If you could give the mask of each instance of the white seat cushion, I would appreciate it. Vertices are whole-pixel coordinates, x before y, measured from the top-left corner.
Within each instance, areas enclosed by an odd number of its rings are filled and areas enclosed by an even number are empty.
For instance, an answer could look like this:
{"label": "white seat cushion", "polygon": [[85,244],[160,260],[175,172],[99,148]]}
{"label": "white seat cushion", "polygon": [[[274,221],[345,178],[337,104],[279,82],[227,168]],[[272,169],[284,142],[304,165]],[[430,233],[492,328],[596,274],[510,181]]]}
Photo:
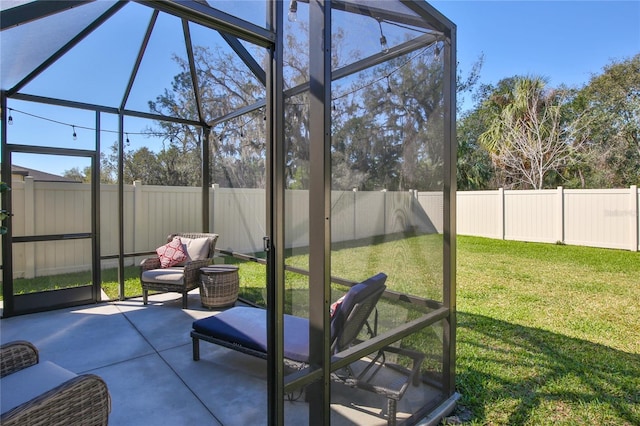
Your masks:
{"label": "white seat cushion", "polygon": [[1,412],[4,413],[24,403],[29,401],[77,376],[76,374],[57,365],[49,361],[45,361],[3,377],[0,381],[0,398]]}
{"label": "white seat cushion", "polygon": [[142,274],[142,281],[146,282],[155,283],[180,284],[184,284],[184,268],[180,267],[168,267],[170,268],[146,270]]}

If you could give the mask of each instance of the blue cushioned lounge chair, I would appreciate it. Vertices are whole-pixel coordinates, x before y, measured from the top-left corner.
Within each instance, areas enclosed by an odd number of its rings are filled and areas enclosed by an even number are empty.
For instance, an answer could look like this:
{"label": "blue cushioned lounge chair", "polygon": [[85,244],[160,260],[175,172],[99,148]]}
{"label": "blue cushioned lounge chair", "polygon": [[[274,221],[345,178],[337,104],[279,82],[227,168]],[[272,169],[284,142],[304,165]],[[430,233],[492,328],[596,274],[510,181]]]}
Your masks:
{"label": "blue cushioned lounge chair", "polygon": [[[199,341],[203,340],[254,356],[267,359],[267,347],[266,310],[250,307],[234,307],[214,316],[194,321],[191,335],[193,343],[193,359],[197,362],[200,358]],[[349,367],[345,369],[346,375],[331,375],[336,381],[383,395],[388,398],[388,425],[394,425],[396,420],[396,403],[403,395],[410,381],[417,385],[419,371],[424,355],[417,352],[392,347],[388,347],[379,351],[362,373],[356,375]],[[387,276],[382,272],[350,288],[333,314],[331,321],[331,351],[335,354],[358,342],[357,337],[365,325],[369,334],[373,336],[373,331],[367,322],[384,290]],[[284,357],[290,367],[299,368],[309,363],[309,319],[284,314]],[[374,378],[385,363],[385,352],[392,352],[413,359],[413,367],[409,370],[395,366],[391,366],[403,375],[404,381],[400,388],[390,388],[376,384]]]}
{"label": "blue cushioned lounge chair", "polygon": [[[194,321],[191,336],[193,340],[193,360],[199,360],[199,340],[203,340],[266,359],[267,349],[266,310],[258,308],[238,306],[210,317]],[[374,309],[385,288],[386,274],[380,273],[354,286],[349,290],[333,315],[331,322],[331,341],[332,353],[336,353],[348,347],[356,338]],[[284,314],[284,357],[298,363],[309,363],[309,328],[308,319]]]}

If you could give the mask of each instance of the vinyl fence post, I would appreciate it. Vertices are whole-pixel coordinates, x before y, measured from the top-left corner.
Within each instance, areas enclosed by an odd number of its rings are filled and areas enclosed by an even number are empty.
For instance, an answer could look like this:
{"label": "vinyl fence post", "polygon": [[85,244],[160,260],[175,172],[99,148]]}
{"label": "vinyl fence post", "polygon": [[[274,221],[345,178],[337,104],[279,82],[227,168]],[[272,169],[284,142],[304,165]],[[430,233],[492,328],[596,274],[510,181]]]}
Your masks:
{"label": "vinyl fence post", "polygon": [[216,192],[219,188],[219,184],[213,183],[215,184],[211,184],[211,194],[209,202],[210,202],[209,219],[209,225],[211,232],[218,233],[216,226],[215,220],[217,216],[216,211],[217,204],[216,201]]}
{"label": "vinyl fence post", "polygon": [[630,228],[630,250],[635,252],[639,250],[640,238],[640,215],[638,199],[638,189],[637,185],[630,185],[630,221],[631,219]]}
{"label": "vinyl fence post", "polygon": [[387,191],[386,189],[382,189],[383,195],[383,235],[387,235]]}
{"label": "vinyl fence post", "polygon": [[[36,224],[35,221],[35,179],[31,176],[25,176],[24,181],[24,202],[23,211],[25,216],[24,221],[25,226],[24,235],[35,235]],[[36,257],[35,252],[36,244],[35,242],[24,243],[25,248],[24,261],[24,278],[35,278],[36,265],[35,263]],[[12,211],[20,211],[17,206],[13,206]],[[14,258],[16,257],[14,253]]]}
{"label": "vinyl fence post", "polygon": [[557,194],[556,225],[556,237],[558,242],[564,243],[565,234],[564,227],[564,189],[561,185],[557,189]]}
{"label": "vinyl fence post", "polygon": [[498,199],[499,206],[498,210],[499,218],[498,223],[499,221],[499,237],[501,240],[505,240],[505,233],[506,235],[505,226],[505,197],[504,188],[499,188],[498,193],[499,201]]}
{"label": "vinyl fence post", "polygon": [[352,235],[352,239],[355,240],[357,239],[357,222],[358,224],[357,216],[358,212],[357,205],[358,200],[357,193],[358,189],[353,187],[352,191],[353,195],[353,212]]}
{"label": "vinyl fence post", "polygon": [[[134,214],[133,222],[134,226],[133,233],[133,251],[136,252],[150,249],[148,239],[149,232],[148,225],[149,221],[144,210],[142,193],[143,189],[143,184],[141,180],[135,180],[133,183],[133,216]],[[134,264],[138,265],[142,258],[136,258]],[[145,241],[145,236],[147,236]]]}

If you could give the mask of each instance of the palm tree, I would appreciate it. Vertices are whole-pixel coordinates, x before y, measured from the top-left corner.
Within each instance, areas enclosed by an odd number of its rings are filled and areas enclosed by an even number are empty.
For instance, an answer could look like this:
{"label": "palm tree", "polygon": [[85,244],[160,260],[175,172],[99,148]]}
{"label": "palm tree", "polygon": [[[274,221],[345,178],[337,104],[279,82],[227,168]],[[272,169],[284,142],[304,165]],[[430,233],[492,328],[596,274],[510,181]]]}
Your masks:
{"label": "palm tree", "polygon": [[495,166],[502,174],[503,186],[510,188],[521,188],[532,187],[536,189],[543,188],[546,176],[553,171],[557,172],[566,165],[577,145],[572,143],[572,128],[562,123],[561,110],[565,97],[562,91],[546,90],[546,80],[541,77],[517,77],[512,85],[507,85],[506,90],[497,92],[490,98],[488,128],[479,138],[479,143],[490,153]]}

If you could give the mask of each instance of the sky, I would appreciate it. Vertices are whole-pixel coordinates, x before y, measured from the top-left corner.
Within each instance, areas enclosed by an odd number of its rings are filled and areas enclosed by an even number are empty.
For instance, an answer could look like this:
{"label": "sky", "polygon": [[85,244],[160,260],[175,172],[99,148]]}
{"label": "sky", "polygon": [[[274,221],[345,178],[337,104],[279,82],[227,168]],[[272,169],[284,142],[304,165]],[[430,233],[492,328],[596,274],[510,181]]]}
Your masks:
{"label": "sky", "polygon": [[[503,78],[518,75],[536,75],[548,78],[550,87],[564,85],[580,87],[588,83],[592,75],[602,73],[604,67],[614,61],[621,61],[640,53],[640,0],[613,1],[470,1],[443,0],[429,2],[457,26],[457,50],[459,69],[466,75],[480,55],[484,55],[484,64],[480,73],[480,82],[494,84]],[[464,107],[471,107],[468,100]]]}
{"label": "sky", "polygon": [[[480,71],[480,83],[493,84],[504,78],[516,75],[533,75],[545,77],[552,88],[561,85],[580,87],[588,83],[593,75],[602,73],[604,67],[614,61],[618,62],[640,53],[640,0],[615,1],[480,1],[437,0],[429,3],[457,25],[457,52],[458,66],[463,76],[467,75],[476,61],[483,55],[485,63]],[[99,52],[95,58],[89,61],[84,60],[91,52],[82,52],[83,61],[72,60],[70,64],[55,64],[54,71],[65,74],[69,66],[89,72],[109,67],[111,55],[106,52]],[[67,162],[65,158],[42,157],[46,159],[35,167],[51,173],[60,174],[74,166],[85,167],[87,163],[75,164]],[[473,108],[471,96],[467,94],[458,99],[463,111]],[[80,120],[80,115],[91,126],[94,119],[92,115],[73,110],[74,120]],[[154,74],[164,73],[168,83],[176,72],[172,69],[155,69]],[[118,25],[124,35],[127,31],[134,31],[134,26],[122,21]],[[84,138],[83,129],[78,129],[79,139],[72,144],[79,144]],[[34,118],[33,124],[25,127],[41,128],[45,127]],[[103,124],[103,128],[117,129],[117,122]],[[131,136],[133,143],[144,144],[143,138]],[[69,129],[63,126],[64,138],[69,139]],[[16,115],[16,119],[27,121],[32,118]],[[47,107],[43,107],[38,113],[48,115]],[[161,44],[160,49],[166,50],[174,48]],[[57,130],[55,125],[49,123],[52,132]],[[237,8],[238,3],[226,2]]]}

